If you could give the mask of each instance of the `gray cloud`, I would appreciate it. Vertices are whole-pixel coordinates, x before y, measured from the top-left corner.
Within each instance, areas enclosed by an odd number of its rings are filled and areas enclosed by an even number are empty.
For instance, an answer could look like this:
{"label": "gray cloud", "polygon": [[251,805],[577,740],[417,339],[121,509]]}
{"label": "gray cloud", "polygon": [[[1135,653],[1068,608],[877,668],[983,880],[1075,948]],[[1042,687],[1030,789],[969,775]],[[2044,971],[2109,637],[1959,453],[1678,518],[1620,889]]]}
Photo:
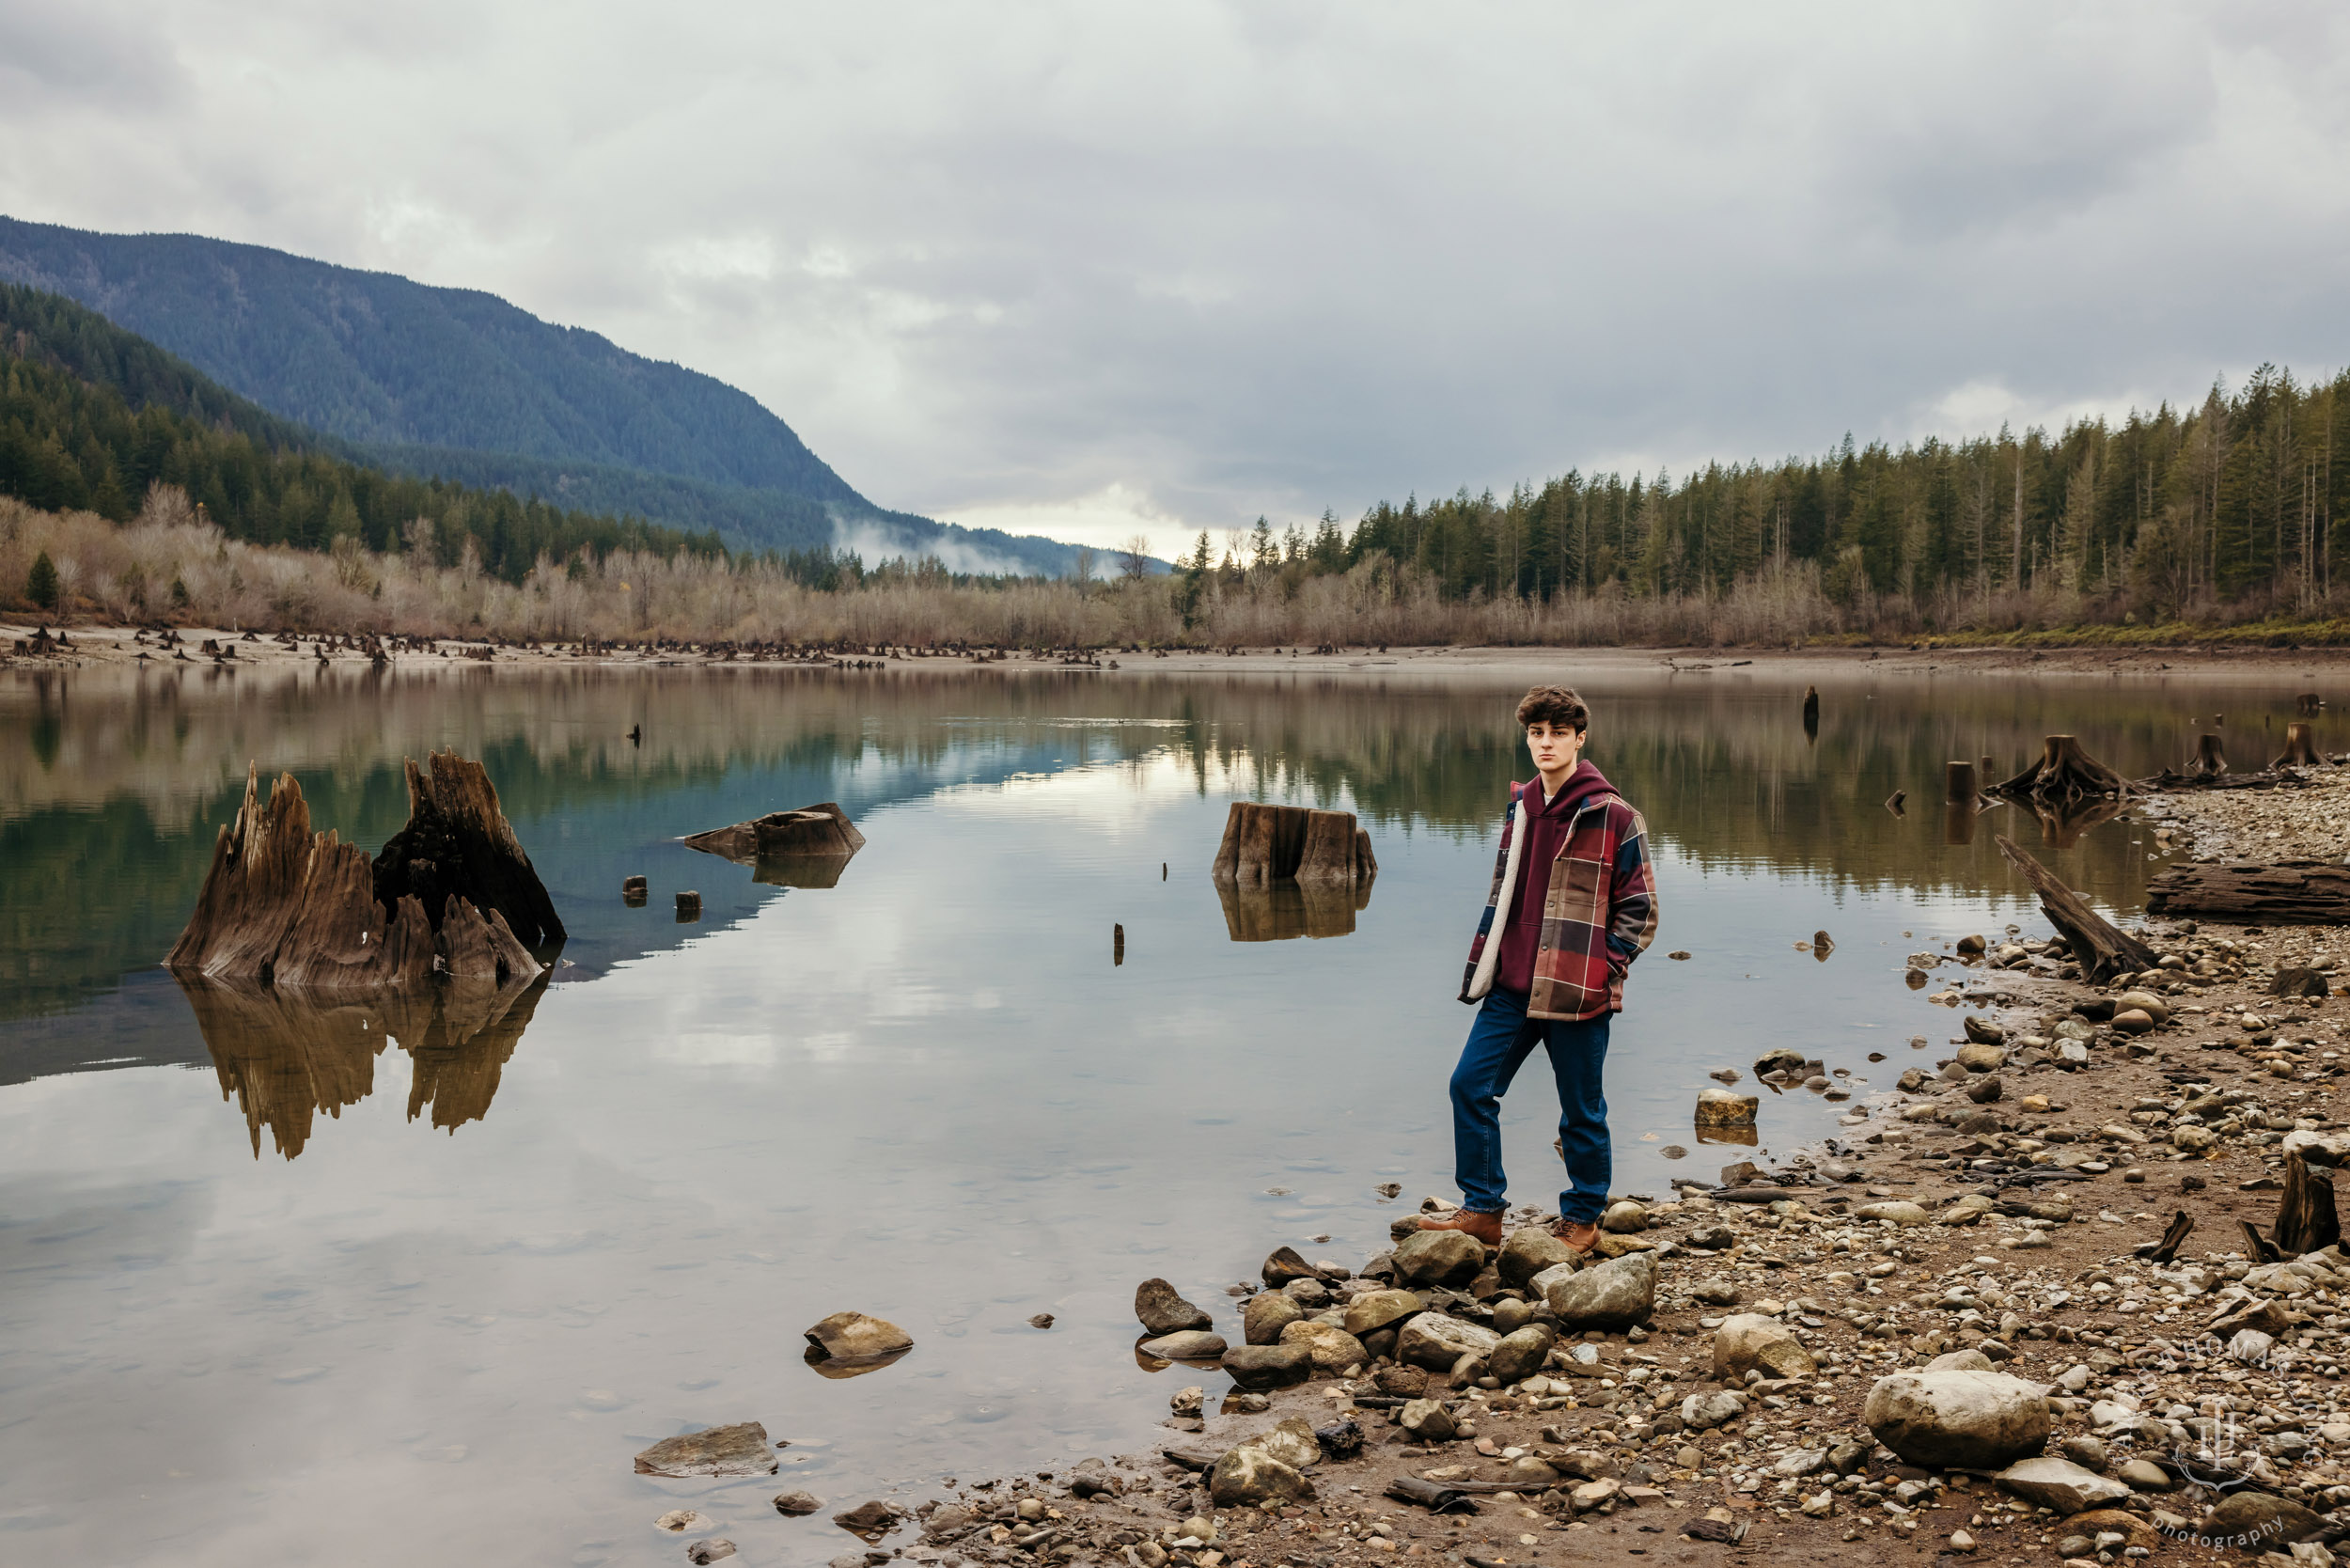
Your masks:
{"label": "gray cloud", "polygon": [[[198,0],[18,58],[49,90],[0,98],[0,209],[94,227],[193,229],[500,292],[533,311],[720,374],[766,400],[852,480],[885,504],[1009,526],[1127,509],[1172,545],[1174,530],[1617,463],[1646,465],[1818,450],[1846,431],[1893,438],[2181,395],[2267,358],[2328,368],[2343,355],[2332,274],[2350,240],[2350,20],[2334,8],[1670,8],[1326,5],[709,7],[653,19],[636,6],[236,7]],[[55,8],[0,0],[0,38],[63,38]]]}

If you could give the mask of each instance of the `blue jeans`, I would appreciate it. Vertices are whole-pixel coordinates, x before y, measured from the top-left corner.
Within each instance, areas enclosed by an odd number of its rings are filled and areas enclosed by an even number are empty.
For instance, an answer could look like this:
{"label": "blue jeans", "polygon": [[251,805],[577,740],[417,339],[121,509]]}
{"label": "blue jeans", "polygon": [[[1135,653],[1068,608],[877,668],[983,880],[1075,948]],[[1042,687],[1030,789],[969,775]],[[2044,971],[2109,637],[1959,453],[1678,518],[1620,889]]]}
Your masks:
{"label": "blue jeans", "polygon": [[1571,1188],[1559,1195],[1559,1212],[1564,1220],[1594,1223],[1605,1208],[1613,1168],[1602,1080],[1611,1022],[1608,1014],[1583,1021],[1528,1019],[1527,996],[1496,986],[1483,1000],[1449,1084],[1456,1149],[1456,1177],[1466,1209],[1494,1214],[1507,1209],[1507,1180],[1502,1167],[1498,1112],[1500,1098],[1538,1042],[1547,1048],[1561,1106],[1559,1136]]}

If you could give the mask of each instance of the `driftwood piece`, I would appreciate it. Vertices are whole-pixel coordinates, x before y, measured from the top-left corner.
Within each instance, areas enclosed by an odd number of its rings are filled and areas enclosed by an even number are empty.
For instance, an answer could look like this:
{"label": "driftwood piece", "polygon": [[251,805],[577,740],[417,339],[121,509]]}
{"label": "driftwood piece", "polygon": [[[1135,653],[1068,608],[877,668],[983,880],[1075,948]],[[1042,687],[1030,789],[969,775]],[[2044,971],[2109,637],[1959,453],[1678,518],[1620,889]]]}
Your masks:
{"label": "driftwood piece", "polygon": [[2044,911],[2067,940],[2069,948],[2089,980],[2100,984],[2116,974],[2155,968],[2158,956],[2143,943],[2112,926],[2043,865],[2004,835],[1994,835],[2000,853],[2025,875],[2038,896]]}
{"label": "driftwood piece", "polygon": [[2195,1220],[2186,1211],[2175,1211],[2174,1217],[2158,1242],[2140,1249],[2138,1255],[2158,1265],[2168,1265],[2174,1261],[2177,1251],[2194,1229]]}
{"label": "driftwood piece", "polygon": [[2312,859],[2278,862],[2184,865],[2168,868],[2149,880],[2147,895],[2149,914],[2189,915],[2240,923],[2350,924],[2350,868]]}
{"label": "driftwood piece", "polygon": [[2284,1184],[2271,1232],[2280,1250],[2286,1256],[2298,1256],[2332,1246],[2342,1238],[2331,1176],[2311,1170],[2297,1153],[2287,1157]]}
{"label": "driftwood piece", "polygon": [[306,802],[290,774],[277,779],[265,805],[259,800],[257,766],[249,770],[245,797],[233,823],[220,829],[210,869],[189,922],[164,962],[173,972],[245,985],[345,990],[419,983],[441,972],[503,983],[514,976],[537,976],[542,967],[494,909],[485,917],[463,898],[451,894],[442,901],[437,931],[428,904],[409,894],[387,905],[375,895],[376,880],[366,855],[330,831],[313,834]]}
{"label": "driftwood piece", "polygon": [[2282,753],[2269,764],[2272,769],[2293,766],[2312,766],[2322,764],[2323,759],[2315,746],[2313,726],[2308,722],[2295,721],[2289,724]]}
{"label": "driftwood piece", "polygon": [[2044,737],[2043,756],[2014,776],[1997,786],[1995,793],[2046,802],[2072,801],[2133,793],[2133,785],[2088,754],[2074,735],[2055,734]]}
{"label": "driftwood piece", "polygon": [[2240,1220],[2239,1225],[2247,1245],[2248,1254],[2255,1264],[2280,1262],[2283,1256],[2282,1249],[2274,1242],[2263,1235],[2256,1225],[2251,1220]]}
{"label": "driftwood piece", "polygon": [[564,939],[565,932],[547,892],[501,810],[495,790],[482,766],[449,750],[430,754],[428,770],[408,760],[405,769],[411,813],[408,823],[384,845],[373,865],[374,900],[395,909],[402,897],[414,896],[428,913],[446,909],[452,896],[467,902],[486,914],[499,914],[515,937],[529,947],[542,948]]}

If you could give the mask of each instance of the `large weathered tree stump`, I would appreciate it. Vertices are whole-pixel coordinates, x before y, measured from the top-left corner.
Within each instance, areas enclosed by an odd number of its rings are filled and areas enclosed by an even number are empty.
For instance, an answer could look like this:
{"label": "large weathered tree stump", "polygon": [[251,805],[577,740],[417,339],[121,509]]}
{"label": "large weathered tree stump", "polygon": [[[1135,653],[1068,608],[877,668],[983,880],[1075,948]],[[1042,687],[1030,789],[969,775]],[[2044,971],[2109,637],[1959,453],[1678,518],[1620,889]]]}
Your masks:
{"label": "large weathered tree stump", "polygon": [[2331,1177],[2311,1169],[2297,1153],[2287,1157],[2284,1184],[2271,1234],[2280,1250],[2288,1258],[2331,1247],[2342,1238]]}
{"label": "large weathered tree stump", "polygon": [[2148,880],[2148,913],[2192,916],[2247,924],[2350,924],[2350,868],[2311,859],[2276,862],[2180,865],[2168,868]]}
{"label": "large weathered tree stump", "polygon": [[2228,769],[2221,737],[2217,733],[2205,732],[2199,735],[2196,758],[2191,765],[2191,772],[2198,776],[2216,776],[2226,773]]}
{"label": "large weathered tree stump", "polygon": [[[378,878],[366,855],[330,831],[312,834],[306,802],[290,774],[277,779],[265,806],[259,801],[256,765],[236,820],[220,830],[210,869],[190,921],[164,962],[173,971],[232,983],[329,990],[406,985],[441,974],[504,983],[515,976],[536,976],[542,967],[495,908],[485,914],[459,891],[446,891],[436,905],[404,892],[388,905],[377,897]],[[494,823],[512,840],[502,815]],[[417,775],[410,763],[413,802]]]}
{"label": "large weathered tree stump", "polygon": [[2112,770],[2087,754],[2074,735],[2059,734],[2044,737],[2043,757],[1995,788],[1998,794],[2046,802],[2068,801],[2131,794],[2134,788]]}
{"label": "large weathered tree stump", "polygon": [[1994,839],[2002,855],[2022,871],[2039,898],[2044,911],[2066,939],[2073,954],[2091,981],[2100,983],[2118,974],[2154,968],[2158,956],[2143,943],[2112,926],[2044,866],[2003,834]]}
{"label": "large weathered tree stump", "polygon": [[547,892],[501,810],[495,790],[481,765],[447,750],[430,754],[428,770],[408,760],[405,768],[411,812],[409,823],[377,855],[373,869],[374,899],[392,909],[402,897],[414,896],[428,913],[446,908],[451,897],[464,900],[483,912],[500,914],[515,937],[532,948],[561,941],[566,934]]}
{"label": "large weathered tree stump", "polygon": [[1264,888],[1278,881],[1367,886],[1378,870],[1367,832],[1357,827],[1353,814],[1237,801],[1229,809],[1226,829],[1211,871],[1218,885]]}
{"label": "large weathered tree stump", "polygon": [[2271,769],[2291,766],[2312,766],[2322,764],[2323,759],[2315,746],[2313,726],[2305,721],[2295,721],[2289,724],[2282,753],[2270,763]]}

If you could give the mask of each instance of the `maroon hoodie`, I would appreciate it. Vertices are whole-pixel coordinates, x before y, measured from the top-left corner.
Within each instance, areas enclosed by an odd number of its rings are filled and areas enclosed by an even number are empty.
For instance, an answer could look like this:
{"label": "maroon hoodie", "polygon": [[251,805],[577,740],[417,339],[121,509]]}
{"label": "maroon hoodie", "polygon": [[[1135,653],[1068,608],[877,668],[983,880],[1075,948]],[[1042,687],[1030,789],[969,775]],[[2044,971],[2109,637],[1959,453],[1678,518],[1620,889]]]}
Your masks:
{"label": "maroon hoodie", "polygon": [[1524,785],[1513,785],[1527,811],[1527,838],[1519,855],[1520,872],[1512,905],[1507,914],[1493,983],[1521,995],[1531,989],[1551,868],[1564,846],[1570,824],[1582,804],[1594,795],[1611,791],[1611,786],[1590,760],[1579,760],[1556,795],[1544,803],[1540,776]]}

